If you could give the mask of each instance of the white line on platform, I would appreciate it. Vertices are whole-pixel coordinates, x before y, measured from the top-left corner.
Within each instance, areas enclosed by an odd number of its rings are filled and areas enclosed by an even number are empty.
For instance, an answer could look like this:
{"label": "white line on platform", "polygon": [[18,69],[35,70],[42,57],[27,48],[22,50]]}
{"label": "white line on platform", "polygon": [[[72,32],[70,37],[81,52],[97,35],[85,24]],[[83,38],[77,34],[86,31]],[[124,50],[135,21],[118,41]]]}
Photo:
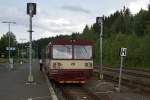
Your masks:
{"label": "white line on platform", "polygon": [[28,100],[34,100],[39,99],[50,98],[52,96],[42,96],[44,97],[40,97],[28,98]]}
{"label": "white line on platform", "polygon": [[95,92],[98,93],[103,93],[101,94],[108,93],[112,93],[114,91],[105,91],[101,92]]}
{"label": "white line on platform", "polygon": [[49,86],[49,90],[51,95],[52,100],[58,100],[58,99],[54,90],[52,87],[52,86],[47,77],[45,73],[44,75],[45,76],[48,86]]}

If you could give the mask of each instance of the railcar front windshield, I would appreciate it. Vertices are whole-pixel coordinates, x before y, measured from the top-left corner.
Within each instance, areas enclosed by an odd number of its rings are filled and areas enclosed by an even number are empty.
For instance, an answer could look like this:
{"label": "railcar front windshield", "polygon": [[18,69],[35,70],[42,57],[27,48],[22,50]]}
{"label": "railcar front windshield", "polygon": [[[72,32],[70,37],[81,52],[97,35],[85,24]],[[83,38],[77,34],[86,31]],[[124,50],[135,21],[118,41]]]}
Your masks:
{"label": "railcar front windshield", "polygon": [[53,45],[53,58],[56,59],[72,59],[72,45]]}
{"label": "railcar front windshield", "polygon": [[80,45],[75,45],[74,48],[74,58],[77,59],[91,59],[92,57],[92,46]]}

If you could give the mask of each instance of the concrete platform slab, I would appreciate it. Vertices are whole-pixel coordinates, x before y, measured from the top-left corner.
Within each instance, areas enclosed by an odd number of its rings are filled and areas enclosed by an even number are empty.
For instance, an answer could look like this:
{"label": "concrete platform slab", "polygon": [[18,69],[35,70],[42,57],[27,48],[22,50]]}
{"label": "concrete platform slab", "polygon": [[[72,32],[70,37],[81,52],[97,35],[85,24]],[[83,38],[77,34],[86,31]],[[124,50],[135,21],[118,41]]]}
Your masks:
{"label": "concrete platform slab", "polygon": [[28,63],[18,64],[14,64],[14,70],[9,70],[8,65],[6,64],[2,64],[2,66],[0,65],[0,98],[2,100],[52,100],[50,94],[49,88],[46,80],[44,75],[39,69],[38,61],[34,61],[33,64],[33,73],[34,79],[36,84],[26,84],[28,76],[29,70],[29,65]]}

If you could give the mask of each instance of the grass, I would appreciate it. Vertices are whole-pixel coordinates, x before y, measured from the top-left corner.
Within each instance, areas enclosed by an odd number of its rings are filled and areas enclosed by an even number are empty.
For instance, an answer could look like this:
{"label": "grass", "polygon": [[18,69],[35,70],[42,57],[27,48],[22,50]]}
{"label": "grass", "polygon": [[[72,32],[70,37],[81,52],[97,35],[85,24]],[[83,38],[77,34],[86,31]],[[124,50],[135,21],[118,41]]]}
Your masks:
{"label": "grass", "polygon": [[0,63],[4,63],[8,62],[8,59],[4,58],[0,58]]}

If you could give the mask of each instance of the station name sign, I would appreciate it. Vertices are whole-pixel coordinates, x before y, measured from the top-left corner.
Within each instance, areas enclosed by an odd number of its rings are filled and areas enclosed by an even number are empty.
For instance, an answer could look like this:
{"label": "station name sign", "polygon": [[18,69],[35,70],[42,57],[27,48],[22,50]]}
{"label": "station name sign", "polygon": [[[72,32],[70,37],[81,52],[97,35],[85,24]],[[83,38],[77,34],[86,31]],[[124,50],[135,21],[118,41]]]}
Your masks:
{"label": "station name sign", "polygon": [[6,51],[7,50],[15,51],[17,49],[14,47],[6,47]]}

